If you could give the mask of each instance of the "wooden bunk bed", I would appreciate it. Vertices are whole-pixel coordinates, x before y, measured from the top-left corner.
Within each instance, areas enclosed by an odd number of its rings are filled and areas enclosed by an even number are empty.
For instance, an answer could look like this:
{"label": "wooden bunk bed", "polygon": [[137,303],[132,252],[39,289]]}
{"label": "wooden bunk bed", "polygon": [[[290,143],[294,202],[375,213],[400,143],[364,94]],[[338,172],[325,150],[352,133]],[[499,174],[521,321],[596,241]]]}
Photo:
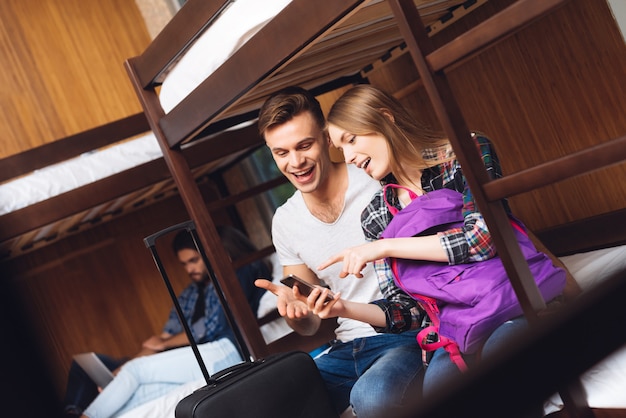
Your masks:
{"label": "wooden bunk bed", "polygon": [[[361,69],[402,41],[386,2],[374,2],[366,6],[358,2],[332,2],[326,10],[320,11],[317,5],[296,1],[282,3],[278,13],[250,39],[240,47],[220,66],[194,90],[166,114],[156,89],[161,86],[174,63],[179,65],[184,56],[180,46],[196,43],[208,23],[219,17],[231,2],[210,2],[188,2],[141,56],[127,60],[127,67],[132,81],[136,88],[151,127],[161,146],[166,163],[170,169],[190,216],[196,223],[202,243],[209,248],[219,246],[214,223],[206,210],[182,152],[183,147],[215,129],[215,125],[228,126],[228,122],[249,119],[260,106],[267,95],[281,86],[299,84],[318,91],[344,84],[359,75]],[[211,263],[216,266],[218,276],[224,278],[223,289],[234,308],[234,315],[241,327],[251,353],[254,357],[268,355],[268,350],[250,316],[250,312],[240,303],[241,291],[233,285],[232,272],[225,268],[225,255],[221,250],[211,253]],[[276,33],[298,33],[293,37],[285,37]],[[184,34],[175,22],[184,22]],[[294,19],[293,16],[307,16],[307,19]]]}
{"label": "wooden bunk bed", "polygon": [[[519,250],[500,200],[575,176],[621,162],[626,159],[626,136],[599,142],[591,148],[518,172],[496,181],[489,181],[482,164],[469,139],[469,131],[446,78],[446,70],[554,11],[567,2],[562,0],[521,0],[440,48],[435,49],[429,40],[424,19],[413,0],[397,0],[374,2],[349,0],[320,3],[303,0],[292,1],[175,107],[165,114],[159,99],[158,89],[169,69],[210,23],[221,14],[229,2],[215,1],[209,3],[191,0],[142,55],[128,60],[126,66],[150,125],[163,151],[164,157],[192,219],[196,222],[201,240],[206,247],[216,249],[210,255],[226,297],[235,309],[234,315],[244,334],[249,349],[254,358],[270,354],[247,310],[240,309],[242,297],[229,270],[212,220],[201,199],[182,150],[184,144],[192,143],[218,123],[255,111],[269,93],[285,85],[295,84],[314,89],[331,81],[357,72],[395,45],[406,43],[441,125],[448,134],[467,175],[527,317],[535,325],[545,306]],[[569,391],[564,389],[572,380],[550,374],[545,380],[548,387],[569,397]],[[626,340],[623,335],[613,344],[591,352],[591,359],[599,360]],[[623,231],[612,231],[599,246],[623,243]],[[572,413],[593,414],[575,395],[568,400],[573,404]],[[561,327],[553,324],[553,333],[566,332],[567,317]]]}
{"label": "wooden bunk bed", "polygon": [[[269,347],[261,335],[258,322],[245,303],[234,278],[234,271],[217,237],[212,211],[266,190],[285,180],[278,179],[206,206],[197,179],[229,166],[263,144],[252,124],[240,129],[224,130],[253,119],[265,96],[283,86],[297,84],[319,93],[362,80],[373,63],[395,59],[396,51],[409,51],[419,73],[419,81],[401,94],[414,93],[415,85],[426,88],[442,126],[446,129],[477,193],[499,250],[504,254],[514,284],[527,315],[533,319],[543,306],[514,245],[510,245],[508,223],[504,225],[499,200],[625,160],[625,136],[608,142],[600,137],[593,147],[507,176],[496,182],[486,182],[482,168],[464,139],[469,132],[446,78],[447,71],[568,2],[562,1],[523,0],[436,50],[427,37],[484,4],[486,0],[409,1],[387,1],[339,0],[321,4],[307,0],[284,1],[279,13],[231,55],[192,92],[166,110],[159,98],[172,71],[216,18],[223,14],[230,2],[190,0],[142,55],[127,60],[126,67],[145,112],[3,160],[0,166],[1,182],[101,147],[105,147],[151,130],[163,157],[0,217],[0,236],[2,259],[16,257],[126,212],[132,211],[172,194],[180,193],[191,219],[195,220],[203,245],[214,250],[208,253],[246,339],[249,351],[255,358],[294,347],[312,348],[319,340],[304,342],[292,336]],[[559,256],[626,243],[623,206],[619,210],[538,232],[539,237]],[[543,391],[562,388],[570,376],[557,376],[560,368],[545,361],[536,364],[553,372],[549,379],[541,379]],[[624,339],[590,351],[589,361],[571,369],[579,374],[620,345]],[[570,339],[569,323],[581,313],[572,311],[551,326],[550,332]],[[621,318],[621,311],[603,322],[608,329]],[[546,352],[570,353],[564,348],[549,346]],[[597,309],[595,318],[602,322],[604,310]],[[469,392],[466,387],[456,395],[460,400]],[[272,250],[263,249],[259,257]]]}

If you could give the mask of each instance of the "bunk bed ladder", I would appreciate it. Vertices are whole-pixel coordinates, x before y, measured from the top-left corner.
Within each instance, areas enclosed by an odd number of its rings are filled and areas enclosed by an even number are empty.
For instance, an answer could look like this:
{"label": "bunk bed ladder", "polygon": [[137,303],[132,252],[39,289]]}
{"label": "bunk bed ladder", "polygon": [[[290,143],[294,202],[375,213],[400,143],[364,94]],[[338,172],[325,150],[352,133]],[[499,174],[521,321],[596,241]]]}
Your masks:
{"label": "bunk bed ladder", "polygon": [[[538,323],[538,315],[546,306],[518,244],[501,199],[521,190],[499,190],[497,194],[488,188],[501,180],[491,181],[486,171],[444,72],[451,65],[465,59],[520,29],[535,20],[553,11],[567,0],[519,0],[501,12],[443,46],[435,50],[423,25],[417,9],[412,0],[388,0],[436,114],[454,149],[474,196],[487,224],[525,315],[532,326]],[[578,394],[581,389],[580,381],[560,390],[570,417],[594,417],[593,412]],[[578,173],[570,172],[553,182]],[[619,140],[611,145],[616,147],[620,145]],[[503,187],[511,183],[499,183]]]}

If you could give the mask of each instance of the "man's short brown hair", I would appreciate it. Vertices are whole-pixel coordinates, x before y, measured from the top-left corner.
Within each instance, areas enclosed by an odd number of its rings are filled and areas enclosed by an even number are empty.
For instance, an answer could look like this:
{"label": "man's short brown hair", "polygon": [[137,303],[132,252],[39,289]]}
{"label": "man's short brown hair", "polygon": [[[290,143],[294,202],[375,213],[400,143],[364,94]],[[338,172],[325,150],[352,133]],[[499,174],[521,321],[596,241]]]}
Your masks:
{"label": "man's short brown hair", "polygon": [[326,124],[325,119],[319,101],[308,90],[295,86],[290,86],[273,93],[265,102],[262,107],[259,114],[258,125],[259,133],[263,139],[267,130],[283,124],[289,121],[294,117],[306,111],[310,112],[320,129],[324,129]]}

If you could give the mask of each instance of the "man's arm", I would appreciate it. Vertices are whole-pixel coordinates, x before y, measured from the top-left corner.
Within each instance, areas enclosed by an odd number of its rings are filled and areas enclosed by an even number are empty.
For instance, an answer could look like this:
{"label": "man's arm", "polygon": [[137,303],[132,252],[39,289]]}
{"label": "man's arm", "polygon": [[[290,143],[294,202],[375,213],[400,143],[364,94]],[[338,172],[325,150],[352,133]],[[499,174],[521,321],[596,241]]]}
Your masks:
{"label": "man's arm", "polygon": [[185,332],[178,333],[173,335],[165,332],[161,334],[152,336],[142,343],[142,348],[138,354],[135,357],[153,354],[164,351],[168,349],[189,345],[189,341]]}

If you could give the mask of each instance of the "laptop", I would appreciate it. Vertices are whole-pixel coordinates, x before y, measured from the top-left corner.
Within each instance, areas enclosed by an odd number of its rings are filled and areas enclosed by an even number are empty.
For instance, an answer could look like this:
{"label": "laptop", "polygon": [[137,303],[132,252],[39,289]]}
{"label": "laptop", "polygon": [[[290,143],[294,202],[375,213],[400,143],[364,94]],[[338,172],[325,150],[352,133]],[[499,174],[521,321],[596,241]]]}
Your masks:
{"label": "laptop", "polygon": [[88,352],[75,355],[73,357],[78,364],[99,387],[103,388],[107,386],[110,381],[114,378],[113,374],[97,356],[94,352]]}

